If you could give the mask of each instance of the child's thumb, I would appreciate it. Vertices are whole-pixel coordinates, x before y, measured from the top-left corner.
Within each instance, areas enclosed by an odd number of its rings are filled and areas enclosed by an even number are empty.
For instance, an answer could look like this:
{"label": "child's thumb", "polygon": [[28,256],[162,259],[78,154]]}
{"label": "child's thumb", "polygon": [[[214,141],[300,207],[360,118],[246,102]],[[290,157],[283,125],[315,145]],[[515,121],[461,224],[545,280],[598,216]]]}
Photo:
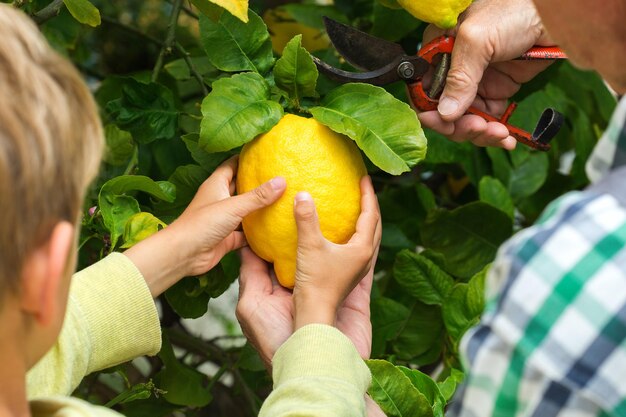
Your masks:
{"label": "child's thumb", "polygon": [[295,196],[294,205],[294,216],[296,221],[298,236],[298,246],[314,247],[320,244],[324,239],[320,229],[319,221],[314,202],[310,194],[306,192],[300,192]]}

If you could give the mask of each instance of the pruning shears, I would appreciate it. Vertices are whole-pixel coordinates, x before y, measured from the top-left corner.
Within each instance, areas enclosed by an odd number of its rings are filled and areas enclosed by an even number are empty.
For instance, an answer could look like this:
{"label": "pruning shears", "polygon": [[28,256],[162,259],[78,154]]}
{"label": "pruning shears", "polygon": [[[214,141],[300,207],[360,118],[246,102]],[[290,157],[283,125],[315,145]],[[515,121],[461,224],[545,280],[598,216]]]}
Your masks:
{"label": "pruning shears", "polygon": [[[339,54],[350,64],[365,72],[352,72],[341,70],[313,57],[318,69],[330,78],[342,83],[353,82],[362,82],[380,86],[402,80],[407,83],[410,97],[413,105],[418,111],[428,111],[437,109],[439,96],[443,90],[454,44],[454,37],[444,36],[435,39],[423,46],[416,55],[407,55],[400,45],[373,36],[324,16],[324,22],[329,37]],[[547,152],[550,148],[550,142],[558,132],[563,122],[563,115],[551,107],[544,110],[532,134],[509,124],[508,120],[518,105],[512,101],[501,117],[496,117],[473,107],[469,108],[466,113],[477,115],[488,121],[496,121],[505,125],[511,134],[517,141],[535,149]],[[533,47],[517,59],[524,60],[544,60],[567,59],[565,54],[559,47]],[[434,66],[434,70],[430,88],[426,92],[422,79]]]}

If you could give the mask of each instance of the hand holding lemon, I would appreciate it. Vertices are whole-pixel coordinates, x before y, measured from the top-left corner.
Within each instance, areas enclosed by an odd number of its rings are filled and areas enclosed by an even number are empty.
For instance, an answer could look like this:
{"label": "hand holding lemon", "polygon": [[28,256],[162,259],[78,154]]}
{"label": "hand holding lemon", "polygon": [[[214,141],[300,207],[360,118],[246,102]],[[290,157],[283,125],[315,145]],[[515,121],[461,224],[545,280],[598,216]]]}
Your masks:
{"label": "hand holding lemon", "polygon": [[244,193],[277,176],[286,179],[287,187],[281,198],[273,204],[249,214],[242,222],[248,243],[257,255],[274,265],[277,278],[281,285],[294,289],[295,329],[310,323],[335,324],[336,312],[346,297],[371,268],[373,256],[381,237],[381,224],[377,200],[360,153],[354,142],[314,120],[288,114],[272,129],[244,146],[240,156],[237,183],[238,193]]}

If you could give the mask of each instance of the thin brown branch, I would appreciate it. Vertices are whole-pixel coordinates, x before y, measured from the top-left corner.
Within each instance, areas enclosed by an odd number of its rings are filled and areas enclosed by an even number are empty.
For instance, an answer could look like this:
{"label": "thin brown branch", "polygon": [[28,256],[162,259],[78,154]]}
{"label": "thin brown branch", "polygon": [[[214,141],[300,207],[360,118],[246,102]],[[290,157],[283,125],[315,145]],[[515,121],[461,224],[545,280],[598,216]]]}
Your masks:
{"label": "thin brown branch", "polygon": [[189,334],[183,328],[169,328],[167,333],[172,344],[204,357],[209,358],[220,365],[224,364],[228,365],[235,381],[240,387],[248,404],[255,415],[257,415],[259,410],[259,399],[246,383],[237,367],[235,358],[230,355],[214,344],[195,337]]}
{"label": "thin brown branch", "polygon": [[165,55],[170,54],[175,40],[177,24],[181,9],[183,0],[174,0],[172,12],[168,26],[168,30],[165,41],[162,47],[156,62],[151,78],[152,82],[156,81],[161,70],[163,66]]}
{"label": "thin brown branch", "polygon": [[183,5],[181,10],[189,16],[197,20],[199,17],[191,8],[191,7]]}
{"label": "thin brown branch", "polygon": [[209,92],[202,76],[198,71],[190,57],[188,53],[179,42],[175,42],[174,46],[181,56],[189,68],[190,72],[200,85],[204,96],[208,95]]}
{"label": "thin brown branch", "polygon": [[35,13],[32,17],[35,22],[39,25],[44,23],[54,17],[58,15],[61,9],[64,5],[63,0],[53,0],[52,2],[42,9]]}

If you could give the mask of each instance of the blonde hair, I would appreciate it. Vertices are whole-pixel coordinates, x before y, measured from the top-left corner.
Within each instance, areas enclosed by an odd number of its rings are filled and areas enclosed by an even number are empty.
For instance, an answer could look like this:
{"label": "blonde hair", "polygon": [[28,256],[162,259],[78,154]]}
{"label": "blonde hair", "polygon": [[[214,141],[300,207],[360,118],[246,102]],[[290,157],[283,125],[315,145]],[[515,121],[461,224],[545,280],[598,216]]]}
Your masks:
{"label": "blonde hair", "polygon": [[0,4],[0,299],[10,290],[16,290],[21,269],[29,252],[46,240],[57,221],[66,220],[76,223],[86,189],[98,171],[103,145],[103,134],[95,102],[80,74],[68,61],[52,50],[35,25],[25,14],[6,4]]}

